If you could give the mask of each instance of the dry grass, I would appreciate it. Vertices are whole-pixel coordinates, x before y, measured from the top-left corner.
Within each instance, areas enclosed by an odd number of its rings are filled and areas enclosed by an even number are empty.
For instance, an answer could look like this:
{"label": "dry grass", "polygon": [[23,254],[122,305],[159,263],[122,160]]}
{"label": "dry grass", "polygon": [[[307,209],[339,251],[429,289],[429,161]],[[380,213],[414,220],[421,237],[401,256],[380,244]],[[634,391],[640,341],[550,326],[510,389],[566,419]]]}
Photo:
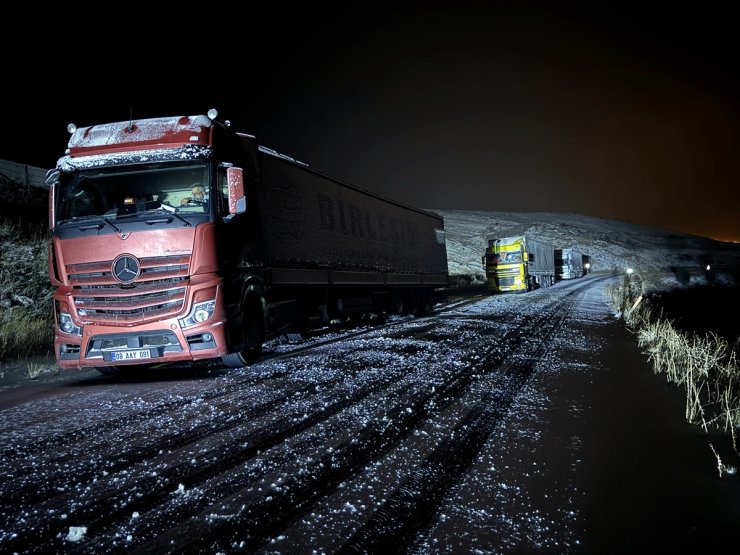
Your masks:
{"label": "dry grass", "polygon": [[32,355],[49,353],[53,342],[52,288],[48,276],[46,241],[47,231],[39,225],[27,225],[0,220],[0,325],[0,362],[13,358],[24,358]]}
{"label": "dry grass", "polygon": [[739,343],[729,344],[727,340],[711,332],[703,335],[679,331],[668,318],[663,317],[662,311],[646,302],[640,302],[643,296],[654,284],[648,284],[642,279],[638,282],[625,278],[624,282],[610,286],[605,292],[608,300],[620,313],[626,324],[635,331],[639,344],[652,363],[655,373],[664,373],[668,382],[683,387],[686,398],[685,417],[687,422],[701,426],[705,432],[719,430],[730,435],[735,453],[739,453],[736,439],[737,430],[740,425],[740,368],[737,357]]}
{"label": "dry grass", "polygon": [[46,318],[21,308],[16,308],[5,313],[0,321],[0,360],[6,360],[14,357],[23,358],[39,354],[45,354],[51,351],[53,343],[53,319],[50,313]]}
{"label": "dry grass", "polygon": [[33,380],[37,379],[43,374],[47,373],[51,373],[58,376],[59,374],[59,367],[55,365],[44,364],[36,362],[30,362],[26,364],[27,372],[27,377]]}

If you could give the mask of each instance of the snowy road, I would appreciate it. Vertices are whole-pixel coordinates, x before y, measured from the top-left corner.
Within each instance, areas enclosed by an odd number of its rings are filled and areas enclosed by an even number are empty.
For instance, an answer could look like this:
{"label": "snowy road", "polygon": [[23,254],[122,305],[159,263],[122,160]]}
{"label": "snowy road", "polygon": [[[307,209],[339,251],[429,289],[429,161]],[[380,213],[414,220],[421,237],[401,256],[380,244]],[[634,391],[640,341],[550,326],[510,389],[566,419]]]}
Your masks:
{"label": "snowy road", "polygon": [[588,380],[604,342],[598,330],[615,318],[603,299],[603,285],[613,277],[593,276],[522,295],[505,295],[452,304],[425,318],[394,320],[385,325],[318,338],[299,344],[268,345],[263,361],[235,372],[213,367],[181,377],[170,371],[159,380],[98,378],[60,386],[49,396],[2,410],[0,466],[0,552],[158,553],[173,552],[357,553],[372,552],[578,552],[585,529],[583,477],[579,474],[583,438],[578,431],[587,402],[563,391],[563,380]]}

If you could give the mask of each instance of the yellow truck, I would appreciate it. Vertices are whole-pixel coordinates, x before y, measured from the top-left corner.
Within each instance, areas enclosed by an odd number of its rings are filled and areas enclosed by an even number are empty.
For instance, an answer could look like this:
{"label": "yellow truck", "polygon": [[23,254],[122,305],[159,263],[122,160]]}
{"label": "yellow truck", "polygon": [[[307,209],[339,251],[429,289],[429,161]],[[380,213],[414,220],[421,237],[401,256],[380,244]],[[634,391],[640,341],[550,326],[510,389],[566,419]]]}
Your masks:
{"label": "yellow truck", "polygon": [[549,287],[555,283],[555,248],[551,245],[524,235],[490,239],[482,260],[486,273],[487,283],[490,293],[495,294],[512,291],[522,293],[541,287]]}

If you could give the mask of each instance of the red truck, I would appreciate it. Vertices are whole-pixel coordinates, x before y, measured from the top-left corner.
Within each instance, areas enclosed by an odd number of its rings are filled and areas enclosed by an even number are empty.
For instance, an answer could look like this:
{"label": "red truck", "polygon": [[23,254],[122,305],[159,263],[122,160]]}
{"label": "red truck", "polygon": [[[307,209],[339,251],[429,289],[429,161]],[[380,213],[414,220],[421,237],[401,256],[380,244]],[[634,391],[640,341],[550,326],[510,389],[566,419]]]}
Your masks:
{"label": "red truck", "polygon": [[[235,131],[212,110],[206,115],[165,117],[69,128],[71,135],[66,152],[48,174],[50,243],[49,276],[55,291],[55,355],[61,368],[93,367],[106,374],[132,366],[218,358],[233,368],[257,361],[268,338],[372,315],[424,313],[446,292],[448,274],[443,218],[435,213],[401,204],[347,183],[261,145],[254,136]],[[194,186],[202,187],[205,199],[195,202]]]}

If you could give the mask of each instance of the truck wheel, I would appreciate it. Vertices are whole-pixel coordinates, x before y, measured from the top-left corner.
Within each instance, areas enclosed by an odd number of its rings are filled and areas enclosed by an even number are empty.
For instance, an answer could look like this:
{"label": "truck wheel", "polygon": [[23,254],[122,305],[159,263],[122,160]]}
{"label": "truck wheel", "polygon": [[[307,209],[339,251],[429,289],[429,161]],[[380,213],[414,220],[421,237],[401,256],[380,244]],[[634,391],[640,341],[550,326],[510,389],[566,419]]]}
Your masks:
{"label": "truck wheel", "polygon": [[431,314],[433,307],[432,301],[428,297],[427,295],[421,294],[415,307],[414,316],[418,317],[422,317]]}
{"label": "truck wheel", "polygon": [[234,368],[240,368],[255,362],[260,356],[262,352],[262,348],[265,338],[265,332],[264,317],[261,299],[253,296],[246,299],[243,307],[241,329],[241,350],[226,355],[222,357],[222,362],[227,366]]}

